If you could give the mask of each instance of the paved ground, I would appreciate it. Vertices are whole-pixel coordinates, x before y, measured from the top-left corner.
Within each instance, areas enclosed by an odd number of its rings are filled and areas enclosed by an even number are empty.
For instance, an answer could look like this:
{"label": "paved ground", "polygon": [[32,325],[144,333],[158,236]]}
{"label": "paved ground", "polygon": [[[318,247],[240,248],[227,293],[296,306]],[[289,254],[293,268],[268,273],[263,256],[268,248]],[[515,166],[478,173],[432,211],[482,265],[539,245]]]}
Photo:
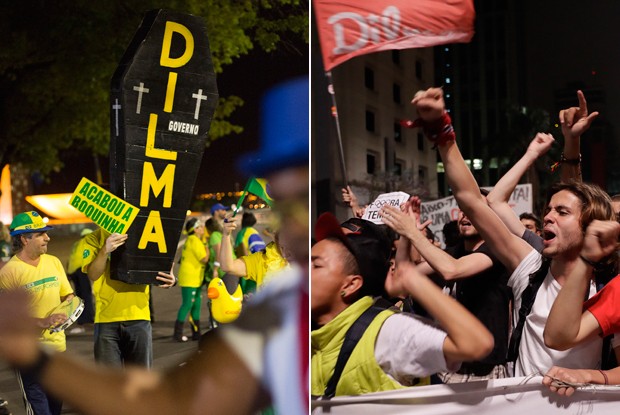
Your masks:
{"label": "paved ground", "polygon": [[[176,318],[176,314],[181,303],[180,289],[176,287],[171,289],[152,289],[155,313],[155,322],[153,323],[154,363],[155,368],[169,367],[183,361],[186,356],[194,350],[197,344],[196,342],[179,343],[172,341],[172,333],[173,323]],[[9,401],[9,407],[14,415],[26,415],[18,386],[12,371],[4,363],[0,361],[0,396]],[[92,327],[83,334],[67,335],[67,353],[82,359],[93,361],[92,344],[93,346]],[[57,234],[51,233],[52,240],[49,249],[49,253],[58,256],[65,264],[68,257],[72,243],[79,238],[76,232],[61,234]],[[202,321],[208,320],[208,311],[203,303]],[[77,414],[69,408],[64,408],[63,414]],[[190,329],[186,328],[188,335]],[[206,298],[206,293],[202,298]]]}

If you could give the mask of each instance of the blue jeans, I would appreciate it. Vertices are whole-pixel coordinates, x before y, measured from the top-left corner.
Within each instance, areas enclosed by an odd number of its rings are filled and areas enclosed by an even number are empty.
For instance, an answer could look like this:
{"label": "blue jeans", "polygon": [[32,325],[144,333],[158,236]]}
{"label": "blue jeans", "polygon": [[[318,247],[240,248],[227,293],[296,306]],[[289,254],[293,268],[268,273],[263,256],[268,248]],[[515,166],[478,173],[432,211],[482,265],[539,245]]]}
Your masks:
{"label": "blue jeans", "polygon": [[26,374],[24,372],[16,371],[17,376],[24,395],[23,399],[25,404],[27,413],[33,413],[37,415],[60,415],[62,408],[62,401],[59,401],[46,394],[42,387],[38,382],[37,378]]}
{"label": "blue jeans", "polygon": [[94,339],[95,337],[94,350],[95,360],[106,365],[120,367],[127,364],[138,365],[148,368],[152,367],[152,333],[150,321],[142,320],[106,323],[96,323],[94,329]]}

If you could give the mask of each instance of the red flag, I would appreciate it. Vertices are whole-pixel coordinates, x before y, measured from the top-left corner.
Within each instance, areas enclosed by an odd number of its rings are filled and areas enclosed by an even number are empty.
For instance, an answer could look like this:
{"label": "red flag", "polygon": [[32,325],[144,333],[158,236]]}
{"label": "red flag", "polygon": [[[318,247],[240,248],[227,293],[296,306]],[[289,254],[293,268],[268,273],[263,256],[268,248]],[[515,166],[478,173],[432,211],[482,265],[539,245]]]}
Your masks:
{"label": "red flag", "polygon": [[353,57],[369,53],[394,49],[418,48],[458,42],[465,43],[470,41],[474,32],[474,19],[475,15],[473,0],[365,0],[313,0],[324,64],[326,71]]}

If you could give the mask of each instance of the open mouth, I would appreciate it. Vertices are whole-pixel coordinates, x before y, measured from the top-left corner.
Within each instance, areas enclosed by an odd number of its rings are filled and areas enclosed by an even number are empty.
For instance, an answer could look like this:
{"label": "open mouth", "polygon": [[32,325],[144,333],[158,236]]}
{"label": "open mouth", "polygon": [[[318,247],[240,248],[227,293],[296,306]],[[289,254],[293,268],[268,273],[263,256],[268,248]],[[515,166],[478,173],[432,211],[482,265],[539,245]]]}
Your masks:
{"label": "open mouth", "polygon": [[543,233],[543,238],[544,242],[549,242],[556,238],[556,234],[553,232],[549,230],[544,230]]}

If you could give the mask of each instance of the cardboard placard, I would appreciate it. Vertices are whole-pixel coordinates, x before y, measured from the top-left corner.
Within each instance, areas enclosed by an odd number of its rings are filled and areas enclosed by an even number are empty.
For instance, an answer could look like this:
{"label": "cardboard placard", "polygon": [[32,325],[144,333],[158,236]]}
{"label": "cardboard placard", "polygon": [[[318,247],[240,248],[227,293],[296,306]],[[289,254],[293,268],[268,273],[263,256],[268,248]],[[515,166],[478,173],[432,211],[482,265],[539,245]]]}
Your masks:
{"label": "cardboard placard", "polygon": [[125,234],[138,214],[140,209],[130,204],[99,186],[95,183],[84,177],[77,186],[69,201],[70,205],[82,213],[100,227],[111,233],[116,233]]}
{"label": "cardboard placard", "polygon": [[395,207],[399,207],[409,199],[410,195],[402,191],[380,194],[371,204],[366,207],[363,217],[363,219],[368,220],[376,224],[384,224],[379,214],[380,209],[385,205],[390,205]]}
{"label": "cardboard placard", "polygon": [[[444,248],[445,246],[445,239],[442,232],[444,225],[450,221],[457,220],[460,210],[454,196],[421,203],[421,222],[431,219],[432,222],[429,227]],[[532,184],[519,184],[512,193],[508,203],[515,212],[516,216],[526,212],[532,212],[533,206]],[[492,187],[483,187],[487,190],[492,190]]]}
{"label": "cardboard placard", "polygon": [[112,79],[111,102],[110,186],[112,193],[139,207],[140,213],[129,232],[126,244],[112,254],[111,277],[125,282],[141,284],[159,283],[155,279],[158,271],[168,272],[171,268],[202,158],[210,125],[218,100],[217,86],[204,22],[200,17],[164,10],[155,10],[147,13],[125,53]]}

